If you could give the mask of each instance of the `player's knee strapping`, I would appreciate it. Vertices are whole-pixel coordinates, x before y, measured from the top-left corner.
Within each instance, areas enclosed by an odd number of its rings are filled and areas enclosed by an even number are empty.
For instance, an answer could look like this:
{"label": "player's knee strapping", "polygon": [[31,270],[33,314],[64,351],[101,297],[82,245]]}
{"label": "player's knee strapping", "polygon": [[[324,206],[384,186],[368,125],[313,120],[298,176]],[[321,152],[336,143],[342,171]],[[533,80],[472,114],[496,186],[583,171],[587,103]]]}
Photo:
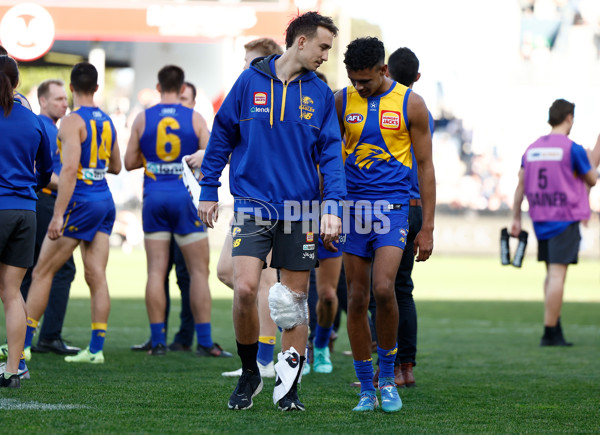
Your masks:
{"label": "player's knee strapping", "polygon": [[308,325],[308,312],[307,295],[293,291],[286,286],[280,283],[276,283],[269,291],[269,295],[268,299],[271,316],[276,325],[283,329],[291,329],[300,325]]}

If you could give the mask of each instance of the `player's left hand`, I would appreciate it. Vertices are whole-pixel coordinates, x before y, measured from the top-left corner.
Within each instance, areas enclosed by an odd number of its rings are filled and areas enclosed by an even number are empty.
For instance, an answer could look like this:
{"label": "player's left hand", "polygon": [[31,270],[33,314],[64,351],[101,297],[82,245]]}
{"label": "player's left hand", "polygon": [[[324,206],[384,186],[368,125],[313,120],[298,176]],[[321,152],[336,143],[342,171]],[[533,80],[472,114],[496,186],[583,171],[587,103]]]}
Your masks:
{"label": "player's left hand", "polygon": [[50,222],[47,233],[49,238],[52,240],[56,240],[61,237],[63,233],[64,218],[61,214],[60,216],[54,216]]}
{"label": "player's left hand", "polygon": [[338,252],[338,248],[335,246],[333,241],[331,241],[326,243],[324,242],[323,244],[326,250],[330,251],[331,252]]}
{"label": "player's left hand", "polygon": [[218,203],[214,201],[199,201],[198,211],[198,215],[201,220],[209,228],[214,228],[214,224],[218,219]]}
{"label": "player's left hand", "polygon": [[202,163],[205,151],[204,149],[201,149],[192,154],[187,157],[186,161],[191,168],[200,168]]}
{"label": "player's left hand", "polygon": [[428,230],[422,229],[417,235],[414,241],[414,251],[413,253],[416,257],[417,262],[425,261],[431,257],[433,249],[433,230]]}
{"label": "player's left hand", "polygon": [[[330,250],[327,245],[338,239],[341,232],[342,225],[341,224],[341,218],[337,216],[329,214],[324,214],[321,219],[320,231],[320,235],[326,248]],[[336,249],[334,252],[338,251]]]}

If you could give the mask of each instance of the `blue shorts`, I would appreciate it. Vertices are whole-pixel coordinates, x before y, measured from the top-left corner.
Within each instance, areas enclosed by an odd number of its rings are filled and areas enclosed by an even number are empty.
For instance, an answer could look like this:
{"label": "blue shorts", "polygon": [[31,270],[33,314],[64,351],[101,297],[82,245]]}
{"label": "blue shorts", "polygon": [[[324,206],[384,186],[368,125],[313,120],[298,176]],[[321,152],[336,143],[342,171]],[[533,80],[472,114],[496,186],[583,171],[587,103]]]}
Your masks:
{"label": "blue shorts", "polygon": [[94,238],[97,232],[102,232],[110,235],[113,227],[116,215],[116,209],[111,195],[110,197],[98,200],[90,201],[72,201],[67,208],[64,217],[63,235],[69,237],[80,240],[91,242]]}
{"label": "blue shorts", "polygon": [[182,182],[181,189],[171,190],[153,190],[149,193],[144,195],[142,212],[143,230],[146,233],[161,232],[168,232],[183,235],[198,232],[205,232],[205,227],[199,219],[189,195]]}
{"label": "blue shorts", "polygon": [[408,207],[402,209],[379,215],[371,215],[365,219],[364,212],[360,215],[353,213],[350,214],[350,221],[347,226],[348,231],[340,236],[340,244],[343,252],[367,258],[372,258],[376,249],[385,246],[394,246],[404,250],[406,243],[409,228],[408,221]]}
{"label": "blue shorts", "polygon": [[317,256],[319,260],[323,260],[331,258],[337,258],[341,256],[342,254],[342,250],[341,250],[339,242],[333,242],[333,245],[339,250],[336,252],[332,252],[326,249],[324,246],[322,239],[318,236],[318,252]]}

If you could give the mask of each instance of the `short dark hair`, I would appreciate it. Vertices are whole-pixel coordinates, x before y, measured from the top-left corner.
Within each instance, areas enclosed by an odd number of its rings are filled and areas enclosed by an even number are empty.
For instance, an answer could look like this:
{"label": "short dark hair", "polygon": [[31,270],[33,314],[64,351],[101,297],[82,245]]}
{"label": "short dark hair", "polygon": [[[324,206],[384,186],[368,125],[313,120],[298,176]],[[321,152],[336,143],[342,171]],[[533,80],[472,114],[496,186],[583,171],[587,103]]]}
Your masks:
{"label": "short dark hair", "polygon": [[565,120],[568,115],[574,115],[575,104],[574,104],[563,99],[558,99],[554,101],[549,110],[549,116],[548,123],[553,127],[560,125]]}
{"label": "short dark hair", "polygon": [[416,81],[419,70],[419,60],[412,50],[406,47],[401,47],[391,54],[388,60],[388,68],[391,78],[405,86],[409,87]]}
{"label": "short dark hair", "polygon": [[185,77],[183,69],[177,66],[173,65],[167,65],[160,70],[158,74],[158,81],[161,87],[162,92],[179,92],[185,81]]}
{"label": "short dark hair", "polygon": [[364,37],[355,39],[347,46],[347,50],[344,55],[344,61],[347,70],[356,71],[371,69],[377,66],[385,64],[385,50],[383,42],[375,37]]}
{"label": "short dark hair", "polygon": [[59,86],[64,87],[64,83],[62,80],[54,79],[50,79],[44,81],[38,86],[37,91],[38,102],[41,97],[47,97],[51,85],[55,85]]}
{"label": "short dark hair", "polygon": [[91,64],[87,62],[82,62],[75,65],[72,69],[70,79],[74,90],[79,93],[86,94],[93,94],[96,90],[98,83],[98,73],[96,68]]}
{"label": "short dark hair", "polygon": [[316,12],[307,12],[294,18],[288,25],[285,38],[286,48],[290,48],[293,44],[296,38],[301,35],[305,35],[309,39],[315,36],[318,27],[323,27],[330,31],[335,36],[337,36],[338,30],[331,18],[323,16]]}
{"label": "short dark hair", "polygon": [[14,102],[13,92],[19,81],[19,72],[17,62],[12,58],[6,55],[0,55],[0,107],[3,109],[5,118],[11,113]]}
{"label": "short dark hair", "polygon": [[8,53],[6,49],[1,45],[0,46],[0,55],[8,55]]}
{"label": "short dark hair", "polygon": [[268,56],[274,54],[282,55],[283,51],[279,45],[276,41],[270,38],[260,38],[251,41],[244,45],[244,49],[247,51],[251,51],[255,50],[260,52],[264,56]]}
{"label": "short dark hair", "polygon": [[189,87],[192,91],[194,101],[197,95],[197,91],[195,85],[194,86],[191,82],[185,81],[184,83],[186,87]]}

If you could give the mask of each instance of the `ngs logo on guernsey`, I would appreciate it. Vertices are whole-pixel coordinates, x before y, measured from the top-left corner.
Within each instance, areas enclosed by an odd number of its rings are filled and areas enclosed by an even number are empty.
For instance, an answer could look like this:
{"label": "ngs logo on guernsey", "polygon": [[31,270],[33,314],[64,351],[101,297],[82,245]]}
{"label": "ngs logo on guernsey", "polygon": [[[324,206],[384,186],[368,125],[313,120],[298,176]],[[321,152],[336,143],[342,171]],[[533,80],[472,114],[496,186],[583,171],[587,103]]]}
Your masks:
{"label": "ngs logo on guernsey", "polygon": [[345,119],[347,123],[352,124],[356,124],[362,122],[364,118],[362,114],[356,113],[350,113],[352,114],[348,114]]}
{"label": "ngs logo on guernsey", "polygon": [[267,105],[267,100],[268,94],[265,92],[254,92],[253,97],[254,95],[254,105]]}

